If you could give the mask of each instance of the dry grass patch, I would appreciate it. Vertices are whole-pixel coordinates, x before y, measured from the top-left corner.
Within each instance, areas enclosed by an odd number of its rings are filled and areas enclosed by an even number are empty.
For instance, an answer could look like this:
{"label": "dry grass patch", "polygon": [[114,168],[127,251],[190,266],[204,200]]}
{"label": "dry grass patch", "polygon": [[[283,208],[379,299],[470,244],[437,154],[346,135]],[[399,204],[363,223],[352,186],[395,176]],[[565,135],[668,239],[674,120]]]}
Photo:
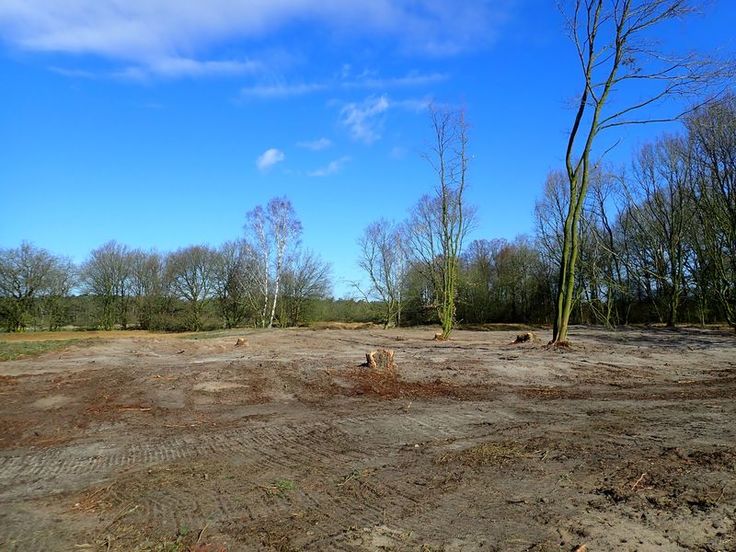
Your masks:
{"label": "dry grass patch", "polygon": [[480,385],[469,386],[463,385],[456,385],[438,378],[431,381],[406,381],[394,372],[383,372],[360,368],[349,371],[346,375],[353,385],[348,394],[352,396],[365,395],[385,399],[407,398],[412,399],[425,399],[446,397],[464,400],[480,399],[488,396],[489,391],[486,386]]}
{"label": "dry grass patch", "polygon": [[366,323],[362,322],[337,322],[324,321],[320,322],[317,322],[310,324],[309,328],[315,330],[359,330],[383,328],[384,327],[370,322]]}
{"label": "dry grass patch", "polygon": [[439,464],[447,464],[456,463],[473,466],[482,466],[503,464],[511,460],[525,456],[525,450],[515,442],[503,442],[489,441],[476,446],[471,447],[458,451],[453,451],[437,457],[435,461]]}

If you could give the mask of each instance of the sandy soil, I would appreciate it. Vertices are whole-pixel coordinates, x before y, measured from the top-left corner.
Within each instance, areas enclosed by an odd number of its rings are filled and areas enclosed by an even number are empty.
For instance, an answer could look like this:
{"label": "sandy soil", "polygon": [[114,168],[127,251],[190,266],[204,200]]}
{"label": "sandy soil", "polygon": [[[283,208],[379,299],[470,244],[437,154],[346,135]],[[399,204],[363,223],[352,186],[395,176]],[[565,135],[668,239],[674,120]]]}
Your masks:
{"label": "sandy soil", "polygon": [[[124,336],[27,359],[0,363],[0,549],[21,551],[120,550],[200,551],[245,550],[574,550],[585,543],[587,550],[736,550],[736,337],[721,332],[692,330],[607,331],[577,327],[572,350],[547,351],[545,331],[538,342],[512,346],[513,332],[457,332],[451,342],[432,342],[433,329],[243,331],[211,339]],[[379,347],[394,348],[399,376],[377,374],[359,366],[366,352]],[[246,338],[248,346],[235,347],[236,336]]]}

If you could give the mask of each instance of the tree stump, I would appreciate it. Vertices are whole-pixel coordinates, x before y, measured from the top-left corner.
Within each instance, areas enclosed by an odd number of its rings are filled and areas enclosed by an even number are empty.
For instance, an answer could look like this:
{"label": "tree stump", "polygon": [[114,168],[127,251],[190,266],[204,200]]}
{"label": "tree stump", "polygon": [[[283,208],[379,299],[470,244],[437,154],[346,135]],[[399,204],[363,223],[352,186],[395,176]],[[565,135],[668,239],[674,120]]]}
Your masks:
{"label": "tree stump", "polygon": [[518,334],[512,344],[517,344],[529,342],[533,342],[537,339],[533,332],[527,332],[522,334]]}
{"label": "tree stump", "polygon": [[396,368],[394,361],[394,351],[389,349],[379,349],[379,350],[367,353],[366,354],[366,362],[368,369],[376,371],[394,373]]}

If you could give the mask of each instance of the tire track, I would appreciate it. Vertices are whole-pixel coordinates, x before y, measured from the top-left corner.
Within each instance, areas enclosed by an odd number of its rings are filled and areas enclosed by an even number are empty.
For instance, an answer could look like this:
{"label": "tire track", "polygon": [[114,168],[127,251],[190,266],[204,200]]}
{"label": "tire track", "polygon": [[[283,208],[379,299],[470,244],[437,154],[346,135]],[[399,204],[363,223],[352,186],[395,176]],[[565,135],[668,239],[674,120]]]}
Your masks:
{"label": "tire track", "polygon": [[[109,513],[101,512],[107,521],[131,503],[139,507],[135,513],[126,518],[126,523],[159,526],[175,531],[177,523],[197,528],[209,523],[238,538],[255,539],[265,528],[284,527],[281,535],[300,550],[350,550],[357,537],[353,533],[385,523],[388,514],[398,520],[434,503],[433,490],[397,479],[407,454],[403,444],[467,433],[488,416],[481,411],[460,413],[440,411],[411,413],[384,412],[294,424],[276,424],[254,427],[242,427],[215,433],[198,433],[110,448],[94,443],[0,457],[0,502],[5,510],[30,499],[56,495],[69,496],[114,478]],[[53,550],[46,538],[43,543],[24,533],[13,534],[14,525],[20,532],[23,524],[7,523],[0,542],[13,542],[16,550]],[[227,463],[224,473],[244,483],[236,490],[212,476],[212,484],[202,482],[209,464],[220,459]],[[301,487],[285,496],[275,496],[253,481],[275,481],[282,477],[293,477]],[[379,458],[380,478],[364,478],[341,487],[339,473],[347,475],[362,467],[376,465]],[[172,478],[157,484],[155,477],[172,470]],[[294,512],[304,516],[302,520],[293,517]],[[47,526],[45,535],[56,533]],[[278,523],[291,518],[292,524]],[[416,472],[409,480],[422,476]]]}

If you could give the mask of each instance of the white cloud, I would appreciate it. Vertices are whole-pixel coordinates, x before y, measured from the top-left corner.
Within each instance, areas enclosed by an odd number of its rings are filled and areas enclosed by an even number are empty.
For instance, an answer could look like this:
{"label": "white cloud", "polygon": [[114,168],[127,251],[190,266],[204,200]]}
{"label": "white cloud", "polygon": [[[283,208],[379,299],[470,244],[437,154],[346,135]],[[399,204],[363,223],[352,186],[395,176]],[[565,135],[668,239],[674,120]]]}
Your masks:
{"label": "white cloud", "polygon": [[332,141],[327,138],[323,137],[315,140],[298,142],[297,145],[298,147],[315,151],[320,151],[332,147]]}
{"label": "white cloud", "polygon": [[285,154],[281,150],[274,148],[269,148],[256,159],[256,165],[259,170],[263,172],[266,171],[275,165],[285,160]]}
{"label": "white cloud", "polygon": [[325,166],[313,171],[312,171],[307,174],[311,177],[324,177],[336,174],[350,161],[350,157],[345,156],[343,157],[332,161]]}
{"label": "white cloud", "polygon": [[62,67],[57,67],[53,66],[48,68],[52,72],[61,75],[65,77],[74,78],[90,79],[94,79],[98,77],[98,75],[90,71],[83,70],[79,69],[70,69]]}
{"label": "white cloud", "polygon": [[348,130],[353,139],[369,144],[374,142],[380,138],[380,128],[382,121],[381,115],[390,107],[388,98],[384,96],[369,98],[360,103],[349,103],[343,106],[340,112],[340,121]]}
{"label": "white cloud", "polygon": [[390,40],[401,50],[434,55],[451,55],[460,51],[477,48],[493,41],[518,0],[464,0],[460,2],[441,0],[211,0],[204,2],[197,0],[3,0],[0,4],[0,35],[6,43],[23,50],[77,54],[88,54],[123,63],[125,67],[139,67],[147,74],[178,76],[193,76],[240,73],[243,69],[238,61],[219,60],[199,61],[201,53],[228,42],[248,40],[252,43],[293,24],[321,25],[347,40],[357,37],[377,37]]}
{"label": "white cloud", "polygon": [[408,111],[419,112],[425,111],[431,104],[432,106],[434,100],[431,97],[427,96],[422,98],[412,98],[401,100],[391,102],[391,107],[403,109]]}
{"label": "white cloud", "polygon": [[200,60],[182,57],[167,57],[149,61],[141,65],[131,65],[114,71],[105,76],[127,80],[146,81],[156,77],[172,79],[186,77],[196,78],[201,77],[233,76],[254,73],[261,69],[261,63],[250,60],[243,61],[235,60]]}
{"label": "white cloud", "polygon": [[348,103],[341,106],[339,121],[346,128],[353,139],[367,144],[371,144],[381,138],[381,132],[386,112],[393,108],[415,112],[420,112],[426,110],[432,102],[432,98],[412,98],[400,100],[389,99],[385,94],[378,97],[372,96],[359,103]]}
{"label": "white cloud", "polygon": [[240,92],[242,98],[246,98],[250,97],[263,99],[284,98],[304,95],[326,89],[326,85],[319,83],[308,83],[304,84],[276,84],[256,85],[242,88]]}
{"label": "white cloud", "polygon": [[426,86],[447,80],[449,76],[443,73],[432,73],[426,74],[413,71],[399,77],[381,77],[378,73],[366,71],[356,76],[350,75],[350,65],[345,65],[338,78],[333,78],[315,82],[303,83],[294,83],[258,84],[241,88],[240,94],[241,98],[280,99],[303,95],[330,90],[383,89]]}
{"label": "white cloud", "polygon": [[404,75],[396,77],[382,77],[375,73],[366,72],[351,79],[344,79],[340,86],[349,89],[379,89],[403,87],[413,87],[430,85],[447,80],[449,76],[443,73],[430,73],[426,74],[414,71],[412,71]]}

